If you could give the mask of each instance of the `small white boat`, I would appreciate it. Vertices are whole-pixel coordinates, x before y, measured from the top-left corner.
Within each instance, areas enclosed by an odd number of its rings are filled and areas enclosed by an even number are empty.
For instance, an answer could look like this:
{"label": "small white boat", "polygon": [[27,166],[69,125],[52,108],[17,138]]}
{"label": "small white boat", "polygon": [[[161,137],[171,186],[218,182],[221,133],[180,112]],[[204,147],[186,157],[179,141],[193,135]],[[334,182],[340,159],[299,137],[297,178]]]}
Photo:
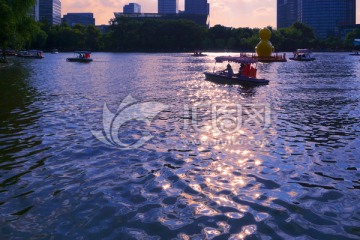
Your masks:
{"label": "small white boat", "polygon": [[[233,57],[229,56],[227,57],[215,57],[216,63],[228,62],[228,69],[223,71],[205,72],[206,80],[214,82],[223,84],[238,85],[247,85],[252,86],[261,85],[265,85],[269,84],[269,80],[264,79],[260,79],[256,77],[257,73],[257,60],[251,58],[243,57]],[[233,74],[232,69],[230,65],[231,62],[241,64],[241,66],[238,74]],[[231,70],[229,72],[229,65]]]}
{"label": "small white boat", "polygon": [[317,59],[311,56],[312,52],[311,50],[307,49],[298,49],[297,51],[293,53],[294,55],[294,57],[288,59],[295,61],[313,61]]}
{"label": "small white boat", "polygon": [[58,54],[58,52],[59,54],[58,49],[52,49],[51,53],[54,54]]}

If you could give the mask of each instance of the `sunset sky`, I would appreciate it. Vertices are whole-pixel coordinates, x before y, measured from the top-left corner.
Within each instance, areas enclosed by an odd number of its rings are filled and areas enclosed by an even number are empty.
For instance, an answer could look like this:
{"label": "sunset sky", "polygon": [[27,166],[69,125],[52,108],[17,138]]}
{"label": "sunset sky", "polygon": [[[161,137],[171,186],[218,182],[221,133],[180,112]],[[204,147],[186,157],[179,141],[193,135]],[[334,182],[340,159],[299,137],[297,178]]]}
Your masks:
{"label": "sunset sky", "polygon": [[[220,24],[233,27],[255,27],[276,26],[276,0],[207,0],[210,4],[210,25]],[[113,12],[121,12],[124,5],[130,2],[135,2],[140,4],[142,8],[142,12],[155,13],[157,12],[157,0],[75,0],[61,0],[62,4],[62,14],[65,14],[69,12],[93,12],[95,16],[97,25],[108,23],[109,19],[114,17]],[[360,23],[360,0],[357,0],[357,23]],[[179,10],[184,10],[184,0],[180,0]]]}

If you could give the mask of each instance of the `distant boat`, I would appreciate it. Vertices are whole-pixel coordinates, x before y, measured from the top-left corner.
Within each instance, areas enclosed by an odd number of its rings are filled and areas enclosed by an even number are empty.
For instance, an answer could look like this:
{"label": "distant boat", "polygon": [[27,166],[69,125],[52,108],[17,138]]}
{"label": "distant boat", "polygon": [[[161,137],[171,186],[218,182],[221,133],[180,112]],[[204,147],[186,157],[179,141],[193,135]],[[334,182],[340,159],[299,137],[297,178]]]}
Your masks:
{"label": "distant boat", "polygon": [[34,59],[40,59],[44,58],[43,53],[42,51],[38,50],[31,50],[29,51],[20,51],[17,55],[17,57],[27,58]]}
{"label": "distant boat", "polygon": [[200,51],[198,50],[194,52],[191,56],[196,57],[203,57],[208,55],[206,54],[204,54]]}
{"label": "distant boat", "polygon": [[317,59],[311,56],[312,51],[308,49],[298,49],[297,51],[293,53],[294,55],[294,57],[288,59],[295,61],[313,61]]}
{"label": "distant boat", "polygon": [[224,56],[222,57],[216,57],[215,59],[217,63],[230,62],[241,64],[240,72],[237,74],[233,74],[231,67],[231,72],[227,71],[223,71],[205,72],[206,81],[207,80],[217,83],[233,85],[246,85],[248,86],[267,85],[270,81],[265,79],[260,79],[256,77],[257,71],[257,63],[258,61],[252,58],[242,57],[238,57]]}
{"label": "distant boat", "polygon": [[75,51],[74,54],[78,56],[71,58],[67,58],[67,61],[70,62],[82,62],[87,63],[93,61],[93,59],[91,59],[91,52],[87,51]]}
{"label": "distant boat", "polygon": [[[5,55],[8,56],[16,56],[17,55],[15,50],[11,50],[9,49],[5,51]],[[2,51],[2,49],[0,52],[1,55]]]}
{"label": "distant boat", "polygon": [[52,49],[51,53],[54,54],[58,54],[58,52],[59,54],[58,49]]}
{"label": "distant boat", "polygon": [[271,55],[272,56],[265,57],[261,57],[254,53],[250,54],[246,53],[240,53],[240,57],[245,57],[252,58],[258,61],[259,62],[265,63],[280,62],[287,62],[286,55],[285,53],[281,54],[276,53]]}
{"label": "distant boat", "polygon": [[[360,39],[354,39],[353,46],[356,47],[360,46]],[[360,56],[359,51],[357,50],[355,50],[349,55],[354,56]]]}

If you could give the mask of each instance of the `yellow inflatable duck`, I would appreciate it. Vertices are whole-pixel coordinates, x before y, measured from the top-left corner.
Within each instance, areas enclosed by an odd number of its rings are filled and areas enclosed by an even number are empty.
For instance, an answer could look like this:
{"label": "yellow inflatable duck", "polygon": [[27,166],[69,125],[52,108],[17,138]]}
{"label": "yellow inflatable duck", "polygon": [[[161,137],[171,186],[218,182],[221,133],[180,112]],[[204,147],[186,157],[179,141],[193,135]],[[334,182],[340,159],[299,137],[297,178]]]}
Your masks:
{"label": "yellow inflatable duck", "polygon": [[256,46],[255,50],[259,58],[260,57],[271,57],[272,53],[274,50],[274,48],[269,40],[270,40],[271,36],[271,32],[269,29],[265,28],[259,31],[259,36],[261,40],[257,46]]}

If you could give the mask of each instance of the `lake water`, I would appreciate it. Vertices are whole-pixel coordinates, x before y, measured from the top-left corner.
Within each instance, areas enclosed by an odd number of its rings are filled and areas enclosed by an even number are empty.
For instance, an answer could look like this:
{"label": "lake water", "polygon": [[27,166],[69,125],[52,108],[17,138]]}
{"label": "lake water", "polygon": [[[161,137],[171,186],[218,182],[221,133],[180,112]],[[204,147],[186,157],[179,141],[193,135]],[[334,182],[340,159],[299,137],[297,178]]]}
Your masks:
{"label": "lake water", "polygon": [[12,68],[0,68],[0,239],[250,239],[360,239],[360,58],[350,56],[346,53],[318,53],[316,61],[311,63],[290,61],[286,63],[259,64],[259,76],[271,80],[268,86],[248,87],[220,85],[205,81],[203,71],[213,71],[215,53],[203,58],[193,58],[186,54],[125,54],[95,53],[91,64],[71,63],[64,61],[73,54],[46,54],[43,60],[16,59]]}

